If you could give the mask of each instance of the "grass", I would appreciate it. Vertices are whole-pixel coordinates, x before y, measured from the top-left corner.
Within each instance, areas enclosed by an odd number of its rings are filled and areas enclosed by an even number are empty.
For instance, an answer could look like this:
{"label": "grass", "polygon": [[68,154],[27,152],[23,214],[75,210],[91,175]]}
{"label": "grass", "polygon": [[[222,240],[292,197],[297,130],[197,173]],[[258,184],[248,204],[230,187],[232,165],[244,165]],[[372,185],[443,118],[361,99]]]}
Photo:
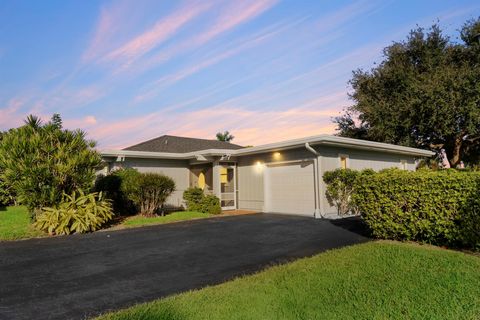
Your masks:
{"label": "grass", "polygon": [[[9,207],[0,207],[0,241],[15,240],[45,236],[46,234],[33,228],[28,211],[24,206],[11,206]],[[161,224],[179,221],[211,217],[213,215],[197,212],[184,211],[180,212],[176,212],[163,216],[155,217],[133,216],[126,219],[116,226],[120,228],[127,228],[144,226],[157,224]]]}
{"label": "grass", "polygon": [[11,206],[9,207],[4,207],[0,208],[0,241],[5,240],[15,240],[19,239],[36,237],[46,235],[42,232],[34,229],[32,225],[31,226],[30,216],[26,207],[20,206]]}
{"label": "grass", "polygon": [[212,215],[205,213],[196,212],[192,211],[179,211],[181,212],[176,212],[163,216],[151,217],[147,217],[139,215],[133,216],[126,219],[119,225],[122,227],[136,227],[149,225],[169,223],[174,222],[195,219],[211,217]]}
{"label": "grass", "polygon": [[377,241],[331,251],[285,265],[273,267],[255,275],[243,277],[220,285],[181,294],[105,315],[99,318],[103,320],[136,319],[336,319],[478,319],[480,314],[480,257],[428,246],[385,241]]}

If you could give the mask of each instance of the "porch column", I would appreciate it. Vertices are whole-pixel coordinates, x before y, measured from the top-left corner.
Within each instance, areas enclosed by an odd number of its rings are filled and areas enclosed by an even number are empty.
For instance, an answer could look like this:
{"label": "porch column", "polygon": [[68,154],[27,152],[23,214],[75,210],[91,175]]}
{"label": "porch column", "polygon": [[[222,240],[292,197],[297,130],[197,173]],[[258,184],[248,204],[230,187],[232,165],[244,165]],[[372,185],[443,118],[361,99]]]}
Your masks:
{"label": "porch column", "polygon": [[220,169],[221,167],[218,160],[217,160],[213,162],[212,175],[213,175],[212,179],[213,189],[214,196],[215,194],[220,200],[221,196],[221,188],[220,173]]}

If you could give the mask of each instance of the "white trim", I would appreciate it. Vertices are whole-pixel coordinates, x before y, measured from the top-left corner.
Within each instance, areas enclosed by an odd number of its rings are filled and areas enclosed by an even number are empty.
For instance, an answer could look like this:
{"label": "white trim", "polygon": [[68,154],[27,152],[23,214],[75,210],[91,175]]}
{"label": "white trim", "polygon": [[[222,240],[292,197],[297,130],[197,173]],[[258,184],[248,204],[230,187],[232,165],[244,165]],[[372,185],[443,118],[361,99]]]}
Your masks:
{"label": "white trim", "polygon": [[220,205],[221,205],[222,199],[222,194],[233,194],[234,196],[234,206],[230,206],[226,207],[221,206],[222,210],[235,210],[237,207],[237,174],[236,165],[225,165],[219,164],[220,168],[229,168],[233,169],[233,179],[234,191],[232,192],[221,193],[221,179],[220,175],[221,169],[219,172],[219,179],[220,187],[219,185]]}
{"label": "white trim", "polygon": [[259,146],[234,150],[232,154],[236,156],[246,155],[270,151],[275,151],[303,147],[307,142],[311,145],[325,145],[340,146],[350,148],[355,148],[369,150],[375,150],[387,152],[404,154],[422,156],[432,156],[436,153],[430,151],[414,148],[399,146],[391,144],[375,142],[364,140],[349,138],[327,135],[320,135],[291,140],[263,145]]}
{"label": "white trim", "polygon": [[408,161],[404,159],[401,159],[400,162],[400,169],[403,170],[408,170]]}
{"label": "white trim", "polygon": [[173,159],[197,159],[197,157],[219,156],[224,157],[231,157],[249,155],[271,151],[276,151],[297,148],[303,148],[307,142],[311,145],[323,145],[350,148],[366,150],[377,151],[423,157],[432,157],[435,153],[431,151],[414,148],[400,146],[384,143],[326,135],[318,135],[309,137],[262,145],[260,146],[244,148],[235,150],[227,149],[210,149],[193,152],[185,153],[146,152],[142,151],[120,150],[108,150],[101,152],[103,157],[115,157],[119,156],[130,157],[150,158]]}
{"label": "white trim", "polygon": [[293,164],[305,162],[310,162],[314,161],[315,158],[303,158],[305,159],[300,159],[285,161],[280,161],[274,162],[276,161],[271,162],[267,162],[263,163],[262,164],[268,167],[270,166],[274,166],[278,165],[279,166]]}

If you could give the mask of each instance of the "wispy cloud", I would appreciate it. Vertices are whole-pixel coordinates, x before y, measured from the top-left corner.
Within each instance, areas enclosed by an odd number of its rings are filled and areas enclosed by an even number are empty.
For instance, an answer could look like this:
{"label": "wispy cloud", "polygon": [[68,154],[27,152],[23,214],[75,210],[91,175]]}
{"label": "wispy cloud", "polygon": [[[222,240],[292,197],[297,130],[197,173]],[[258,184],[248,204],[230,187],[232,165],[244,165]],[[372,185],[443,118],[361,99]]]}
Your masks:
{"label": "wispy cloud", "polygon": [[144,55],[164,42],[172,36],[184,26],[210,7],[211,4],[204,2],[199,2],[182,6],[171,14],[159,20],[150,28],[113,51],[106,55],[105,60],[109,61],[114,60],[126,61],[128,64],[137,58]]}
{"label": "wispy cloud", "polygon": [[319,32],[325,32],[339,26],[343,26],[347,23],[352,22],[356,18],[360,17],[364,18],[368,15],[373,13],[379,10],[388,3],[387,2],[379,3],[375,1],[360,0],[352,3],[335,11],[321,17],[317,23],[316,27]]}
{"label": "wispy cloud", "polygon": [[220,52],[215,55],[205,57],[198,61],[194,61],[191,65],[172,73],[162,77],[145,87],[140,94],[133,99],[137,103],[154,97],[164,88],[205,69],[239,53],[245,50],[249,49],[258,45],[282,31],[283,28],[274,28],[272,31],[271,28],[267,28],[267,29],[255,34],[247,39],[243,39],[235,42],[229,46],[230,48]]}
{"label": "wispy cloud", "polygon": [[0,108],[0,127],[11,127],[19,125],[21,122],[19,115],[19,111],[21,107],[22,107],[24,103],[22,99],[16,98],[12,98],[7,102],[5,106]]}
{"label": "wispy cloud", "polygon": [[266,143],[305,136],[326,133],[333,133],[335,127],[331,122],[331,118],[338,115],[340,108],[347,99],[346,94],[341,92],[337,92],[332,94],[320,96],[305,101],[289,108],[273,110],[259,110],[228,101],[217,105],[190,112],[167,112],[159,111],[135,117],[111,122],[107,120],[98,119],[95,125],[89,127],[90,138],[99,139],[101,148],[119,148],[166,133],[187,136],[209,138],[214,137],[216,132],[228,129],[236,135],[236,142],[244,145]]}
{"label": "wispy cloud", "polygon": [[160,51],[144,61],[139,65],[135,66],[135,71],[150,69],[157,65],[162,64],[174,57],[199,47],[205,44],[219,36],[257,17],[272,8],[277,2],[277,0],[258,0],[256,1],[249,0],[245,1],[229,1],[227,5],[222,7],[216,15],[216,19],[205,30],[201,30],[197,33],[188,38]]}

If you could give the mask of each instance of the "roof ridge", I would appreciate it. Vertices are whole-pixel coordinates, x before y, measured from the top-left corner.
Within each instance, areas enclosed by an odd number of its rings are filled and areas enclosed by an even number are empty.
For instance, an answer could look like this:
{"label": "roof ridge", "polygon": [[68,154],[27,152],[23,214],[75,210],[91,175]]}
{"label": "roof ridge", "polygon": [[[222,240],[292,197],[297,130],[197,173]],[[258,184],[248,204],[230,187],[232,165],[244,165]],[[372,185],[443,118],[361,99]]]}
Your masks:
{"label": "roof ridge", "polygon": [[230,142],[213,139],[198,138],[177,136],[173,135],[165,134],[127,147],[122,150],[129,150],[139,148],[149,148],[150,145],[161,144],[165,143],[166,146],[168,140],[168,143],[170,146],[170,142],[176,145],[183,144],[192,146],[193,145],[203,145],[207,148],[204,149],[213,149],[217,148],[224,149],[222,148],[229,149],[243,148],[242,146]]}

